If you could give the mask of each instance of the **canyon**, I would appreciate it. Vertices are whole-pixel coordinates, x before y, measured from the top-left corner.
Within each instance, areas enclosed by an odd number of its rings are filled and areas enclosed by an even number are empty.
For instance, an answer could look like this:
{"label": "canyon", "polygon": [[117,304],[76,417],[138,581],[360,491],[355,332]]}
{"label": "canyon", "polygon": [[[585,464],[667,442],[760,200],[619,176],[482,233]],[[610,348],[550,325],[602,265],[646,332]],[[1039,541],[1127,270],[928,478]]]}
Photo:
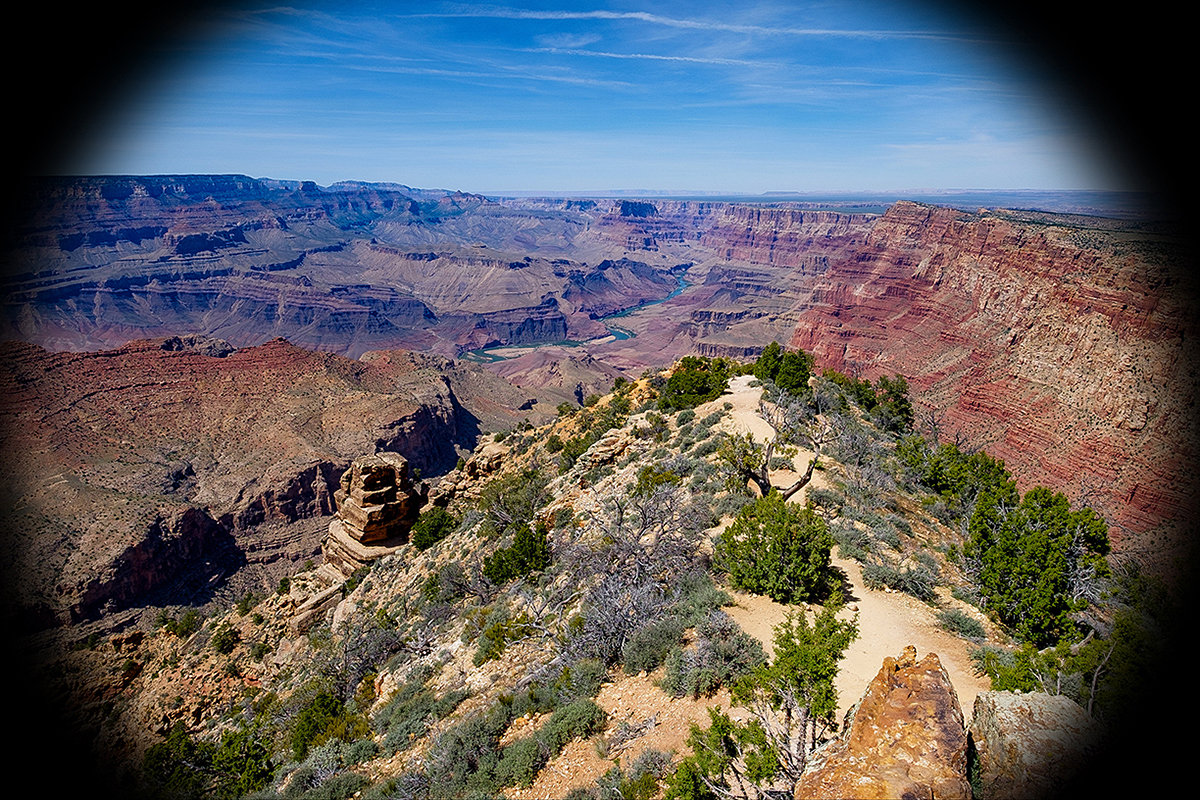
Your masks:
{"label": "canyon", "polygon": [[[903,373],[926,429],[1002,458],[1025,485],[1048,483],[1106,515],[1117,548],[1168,571],[1184,558],[1184,527],[1197,498],[1189,467],[1196,455],[1195,287],[1183,236],[1150,217],[957,208],[901,201],[862,210],[836,204],[642,199],[487,198],[467,193],[349,182],[328,187],[234,175],[45,179],[8,253],[0,334],[54,351],[100,351],[147,338],[200,333],[246,349],[281,337],[298,347],[356,359],[372,351],[400,349],[456,359],[479,349],[513,345],[486,368],[550,403],[572,401],[687,354],[750,359],[772,339],[815,355],[817,365],[869,378]],[[624,337],[612,337],[603,317],[620,311]]]}
{"label": "canyon", "polygon": [[140,340],[103,352],[51,352],[29,343],[4,343],[0,429],[5,460],[3,507],[4,555],[13,577],[5,585],[5,613],[21,630],[102,620],[107,627],[128,624],[147,605],[204,604],[293,573],[306,560],[317,559],[342,472],[361,454],[384,450],[402,453],[427,476],[444,472],[472,447],[481,428],[507,428],[536,413],[528,409],[534,398],[479,367],[402,351],[389,351],[358,360],[301,349],[281,339],[241,350],[206,336]]}
{"label": "canyon", "polygon": [[[552,420],[566,439],[576,422],[562,407],[586,406],[620,379],[636,379],[689,354],[750,360],[771,340],[812,354],[816,365],[864,378],[905,375],[923,433],[1001,458],[1022,485],[1047,484],[1106,517],[1117,560],[1133,559],[1170,578],[1186,567],[1195,502],[1195,285],[1183,236],[1150,217],[949,206],[900,200],[870,208],[838,203],[638,198],[489,198],[463,192],[353,182],[328,187],[229,175],[44,179],[6,253],[0,321],[0,514],[5,562],[4,619],[56,652],[49,664],[79,663],[71,705],[126,746],[185,717],[200,732],[239,696],[302,666],[319,641],[293,629],[297,611],[320,598],[345,619],[368,597],[381,608],[417,591],[418,565],[489,546],[487,537],[456,539],[452,550],[388,561],[395,586],[318,585],[312,567],[347,496],[381,491],[351,484],[380,459],[394,466],[405,497],[480,496],[489,472],[554,452],[523,433]],[[187,664],[170,663],[175,637],[152,621],[154,612],[198,607],[241,630],[240,673],[210,653],[214,626],[186,645]],[[576,502],[587,490],[586,469],[617,442],[652,452],[635,427],[585,453],[554,502]],[[230,610],[248,596],[260,605],[253,615]],[[271,648],[252,658],[247,647],[256,636]],[[120,726],[108,717],[112,704],[125,704]]]}

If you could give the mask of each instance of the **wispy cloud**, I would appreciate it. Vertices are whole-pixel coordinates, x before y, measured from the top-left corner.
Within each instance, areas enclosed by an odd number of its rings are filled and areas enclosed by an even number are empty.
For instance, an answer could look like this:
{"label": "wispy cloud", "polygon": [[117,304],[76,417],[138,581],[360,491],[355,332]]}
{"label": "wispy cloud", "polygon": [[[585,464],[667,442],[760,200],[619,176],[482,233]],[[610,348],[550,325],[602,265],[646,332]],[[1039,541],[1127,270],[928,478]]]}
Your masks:
{"label": "wispy cloud", "polygon": [[634,21],[672,28],[776,36],[884,39],[933,39],[951,41],[982,41],[977,37],[942,31],[819,28],[753,25],[713,20],[672,17],[647,12],[595,10],[574,11],[556,10],[535,10],[496,6],[451,6],[449,11],[410,14],[404,16],[419,17],[457,17],[526,20],[595,20]]}
{"label": "wispy cloud", "polygon": [[597,34],[576,34],[565,33],[561,34],[549,34],[536,37],[538,42],[546,48],[556,49],[561,48],[571,49],[576,48],[582,48],[601,40],[602,37]]}
{"label": "wispy cloud", "polygon": [[620,53],[579,49],[546,47],[528,49],[523,52],[547,53],[558,55],[568,55],[631,60],[643,60],[703,64],[729,66],[746,66],[760,68],[772,66],[779,66],[768,62],[714,57],[702,57],[637,53]]}

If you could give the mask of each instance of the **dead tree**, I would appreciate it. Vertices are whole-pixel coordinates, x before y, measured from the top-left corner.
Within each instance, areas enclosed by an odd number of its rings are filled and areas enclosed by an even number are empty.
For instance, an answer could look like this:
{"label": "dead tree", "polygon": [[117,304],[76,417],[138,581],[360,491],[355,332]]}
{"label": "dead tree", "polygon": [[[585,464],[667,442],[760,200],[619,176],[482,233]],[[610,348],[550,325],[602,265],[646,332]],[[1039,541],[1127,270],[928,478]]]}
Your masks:
{"label": "dead tree", "polygon": [[[764,442],[757,442],[751,433],[728,437],[717,453],[733,474],[733,479],[743,485],[752,484],[763,497],[775,489],[787,500],[810,482],[824,448],[837,438],[838,431],[829,419],[831,409],[827,408],[827,402],[820,393],[814,393],[811,405],[787,393],[781,393],[775,403],[760,402],[760,414],[774,431]],[[813,450],[814,454],[805,471],[797,480],[785,487],[774,487],[770,477],[770,466],[775,456],[794,457],[801,444]]]}

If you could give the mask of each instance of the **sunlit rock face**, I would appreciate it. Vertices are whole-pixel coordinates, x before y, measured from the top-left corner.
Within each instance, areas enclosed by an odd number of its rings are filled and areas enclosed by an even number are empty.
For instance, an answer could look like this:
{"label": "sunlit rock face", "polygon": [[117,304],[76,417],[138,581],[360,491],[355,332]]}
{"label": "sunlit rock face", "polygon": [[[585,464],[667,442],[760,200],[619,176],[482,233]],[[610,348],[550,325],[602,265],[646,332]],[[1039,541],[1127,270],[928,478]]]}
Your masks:
{"label": "sunlit rock face", "polygon": [[976,697],[970,731],[978,762],[978,781],[982,796],[999,800],[1019,800],[1056,797],[1071,789],[1081,770],[1096,768],[1095,760],[1104,733],[1100,725],[1080,706],[1065,696],[1003,691],[981,693]]}
{"label": "sunlit rock face", "polygon": [[841,737],[818,751],[796,788],[796,799],[839,797],[872,798],[927,797],[968,800],[973,796],[967,777],[967,738],[961,709],[953,685],[935,653],[917,660],[915,648],[908,646],[897,658],[888,656],[856,706],[847,715],[847,724]]}
{"label": "sunlit rock face", "polygon": [[831,261],[829,270],[811,283],[790,344],[815,353],[819,364],[870,375],[901,373],[908,377],[919,409],[936,412],[944,442],[961,432],[969,442],[1004,460],[1024,488],[1036,483],[1056,486],[1076,500],[1093,503],[1112,523],[1116,547],[1166,562],[1178,555],[1163,529],[1164,522],[1186,518],[1195,504],[1195,486],[1187,467],[1198,453],[1194,421],[1196,354],[1189,344],[1198,334],[1191,276],[1184,271],[1178,242],[1156,232],[1100,219],[1012,212],[971,213],[900,202],[879,218],[861,248]]}

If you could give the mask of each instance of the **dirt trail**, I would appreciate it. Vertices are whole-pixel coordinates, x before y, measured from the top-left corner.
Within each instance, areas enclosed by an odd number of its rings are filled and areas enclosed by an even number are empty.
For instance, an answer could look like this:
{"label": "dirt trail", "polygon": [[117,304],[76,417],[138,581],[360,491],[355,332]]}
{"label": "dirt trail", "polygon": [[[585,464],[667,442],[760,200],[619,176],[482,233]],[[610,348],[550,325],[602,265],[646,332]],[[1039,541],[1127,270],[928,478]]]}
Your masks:
{"label": "dirt trail", "polygon": [[[660,667],[653,675],[619,676],[603,687],[595,700],[616,724],[644,725],[647,730],[626,749],[601,750],[595,738],[574,742],[547,765],[530,788],[509,788],[504,794],[511,800],[532,800],[565,796],[571,789],[592,784],[618,761],[624,768],[646,748],[683,752],[690,722],[707,727],[709,706],[718,707],[743,720],[747,717],[745,710],[731,706],[727,688],[711,698],[670,698],[655,684],[664,670]],[[898,656],[907,644],[915,647],[919,657],[936,652],[949,675],[967,719],[971,716],[975,696],[990,686],[972,674],[968,654],[970,645],[936,626],[936,610],[905,594],[865,589],[858,563],[836,557],[832,563],[844,571],[852,588],[844,617],[858,616],[859,634],[843,658],[836,682],[839,698],[839,725],[850,707],[859,700],[887,656]],[[752,433],[758,442],[775,433],[757,412],[762,389],[750,385],[754,378],[744,375],[731,380],[729,393],[696,409],[698,418],[723,408],[725,402],[733,405],[720,427],[730,433]],[[758,595],[731,592],[737,604],[726,609],[745,631],[759,640],[770,654],[773,630],[795,606],[785,606]],[[801,449],[794,461],[803,470],[814,454]],[[771,474],[778,484],[787,483],[796,478],[783,470]],[[818,470],[810,486],[828,486],[827,478]],[[793,502],[804,502],[804,490],[792,498]],[[528,720],[530,726],[545,720]]]}
{"label": "dirt trail", "polygon": [[[898,656],[907,645],[914,645],[919,658],[935,652],[949,674],[966,717],[970,718],[976,694],[991,688],[988,679],[974,676],[969,656],[972,645],[938,627],[936,609],[906,594],[868,589],[864,586],[860,567],[856,561],[837,558],[835,549],[833,564],[844,571],[853,589],[843,616],[848,618],[858,614],[859,634],[843,658],[836,683],[839,694],[839,720],[858,699],[879,670],[885,657]],[[751,385],[753,376],[740,376],[731,380],[729,392],[713,402],[713,408],[720,408],[726,401],[732,404],[726,424],[731,433],[751,433],[761,442],[774,431],[757,413],[762,389]],[[749,633],[759,639],[770,652],[773,628],[783,620],[789,608],[759,595],[735,594],[737,606],[727,611]],[[804,468],[814,453],[802,450],[796,458],[797,466]],[[827,480],[818,470],[810,486],[827,486]],[[777,484],[790,482],[787,473],[772,472]],[[806,502],[803,490],[791,498],[791,502]],[[698,408],[698,416],[708,412]]]}

